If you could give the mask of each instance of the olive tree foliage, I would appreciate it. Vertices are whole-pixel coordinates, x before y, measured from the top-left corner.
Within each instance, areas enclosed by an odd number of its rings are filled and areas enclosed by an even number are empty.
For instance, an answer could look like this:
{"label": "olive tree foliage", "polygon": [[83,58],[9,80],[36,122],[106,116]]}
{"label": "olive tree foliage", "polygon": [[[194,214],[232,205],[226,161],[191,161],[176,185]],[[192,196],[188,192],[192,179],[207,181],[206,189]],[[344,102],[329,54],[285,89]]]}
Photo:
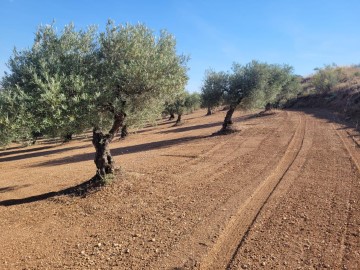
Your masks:
{"label": "olive tree foliage", "polygon": [[260,108],[265,106],[266,104],[275,102],[279,95],[290,82],[293,78],[291,67],[286,65],[278,65],[263,63],[257,61],[253,61],[245,65],[233,64],[232,71],[228,76],[228,81],[224,80],[222,86],[224,98],[229,105],[229,109],[225,117],[221,132],[227,131],[231,126],[233,113],[238,106],[248,109],[251,108]]}
{"label": "olive tree foliage", "polygon": [[31,140],[32,136],[32,132],[31,128],[32,124],[32,118],[31,114],[27,111],[26,106],[27,98],[25,94],[20,90],[16,89],[8,89],[7,91],[3,90],[0,90],[0,146],[5,147],[13,141],[22,141],[27,143]]}
{"label": "olive tree foliage", "polygon": [[280,98],[291,96],[291,92],[292,93],[300,91],[300,85],[296,83],[298,82],[296,75],[292,75],[293,67],[286,65],[281,65],[262,63],[254,63],[253,69],[254,68],[253,72],[257,74],[257,81],[263,81],[258,86],[249,91],[248,95],[244,98],[240,104],[240,107],[247,109],[260,108],[264,108],[266,104],[272,104],[278,103]]}
{"label": "olive tree foliage", "polygon": [[[161,31],[160,36],[156,37],[153,32],[144,25],[140,24],[136,25],[121,25],[117,26],[112,22],[108,22],[105,33],[100,33],[100,60],[101,66],[99,75],[101,79],[101,91],[100,104],[111,103],[115,110],[125,112],[130,122],[138,122],[129,118],[144,118],[148,119],[157,117],[161,113],[163,101],[172,99],[178,92],[183,90],[187,81],[186,69],[187,57],[176,54],[176,43],[174,37],[165,31]],[[146,117],[142,114],[146,111]]]}
{"label": "olive tree foliage", "polygon": [[[116,25],[109,20],[105,32],[99,33],[93,26],[84,31],[76,31],[74,25],[69,25],[59,34],[52,25],[40,27],[37,32],[33,46],[29,49],[19,52],[15,51],[9,62],[10,74],[7,74],[2,82],[3,91],[8,92],[11,88],[24,94],[25,103],[25,111],[30,114],[31,131],[38,131],[46,135],[55,136],[82,131],[86,128],[93,127],[93,143],[96,150],[95,159],[98,175],[102,177],[114,171],[114,163],[109,150],[109,144],[122,126],[127,122],[131,125],[139,125],[159,115],[165,100],[171,100],[178,92],[183,90],[187,82],[187,56],[176,54],[176,42],[173,36],[165,31],[161,31],[159,36],[155,36],[154,32],[142,24],[132,25]],[[102,129],[110,129],[104,133]]]}
{"label": "olive tree foliage", "polygon": [[203,84],[201,88],[201,95],[202,107],[207,109],[207,115],[211,115],[214,108],[220,105],[223,101],[224,92],[226,92],[228,88],[229,80],[229,75],[224,72],[216,72],[212,70],[207,70],[205,73],[205,78]]}
{"label": "olive tree foliage", "polygon": [[20,51],[15,50],[8,64],[10,71],[3,79],[2,85],[7,96],[17,97],[22,96],[22,100],[14,99],[18,106],[24,107],[25,117],[20,110],[16,117],[22,119],[28,119],[26,126],[34,133],[42,133],[53,137],[58,136],[66,137],[81,131],[88,127],[94,102],[95,96],[90,95],[87,90],[93,87],[96,83],[93,73],[96,55],[95,28],[90,28],[86,31],[76,31],[71,23],[59,35],[53,25],[40,26],[35,35],[34,43],[31,48]]}
{"label": "olive tree foliage", "polygon": [[273,101],[274,106],[280,108],[284,106],[288,101],[298,96],[298,95],[303,89],[302,85],[301,84],[302,77],[298,75],[290,75],[289,79],[278,94],[274,102]]}
{"label": "olive tree foliage", "polygon": [[189,93],[186,95],[184,104],[187,112],[190,113],[191,113],[196,110],[200,108],[201,106],[201,96],[199,93],[195,92],[193,93]]}

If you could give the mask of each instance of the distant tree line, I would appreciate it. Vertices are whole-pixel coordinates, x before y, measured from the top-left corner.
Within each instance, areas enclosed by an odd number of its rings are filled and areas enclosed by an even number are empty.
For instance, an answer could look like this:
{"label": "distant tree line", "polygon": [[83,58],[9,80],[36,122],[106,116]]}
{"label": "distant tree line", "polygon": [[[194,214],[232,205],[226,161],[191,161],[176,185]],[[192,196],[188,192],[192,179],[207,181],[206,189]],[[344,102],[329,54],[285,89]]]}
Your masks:
{"label": "distant tree line", "polygon": [[185,91],[186,92],[181,92],[176,95],[175,99],[171,102],[167,102],[165,103],[164,112],[165,114],[170,116],[168,120],[171,120],[175,118],[175,114],[177,114],[177,118],[175,124],[175,126],[181,124],[182,122],[182,115],[185,113],[190,113],[200,108],[201,102],[201,98],[200,94],[196,93],[191,93],[191,94]]}

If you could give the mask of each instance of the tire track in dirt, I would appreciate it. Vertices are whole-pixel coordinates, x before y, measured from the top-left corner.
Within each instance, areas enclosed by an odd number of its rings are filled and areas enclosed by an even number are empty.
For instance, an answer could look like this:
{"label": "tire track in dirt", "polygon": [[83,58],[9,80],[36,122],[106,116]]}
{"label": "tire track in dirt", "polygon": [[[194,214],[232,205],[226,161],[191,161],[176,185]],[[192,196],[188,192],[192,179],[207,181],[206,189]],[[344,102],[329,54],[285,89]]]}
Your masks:
{"label": "tire track in dirt", "polygon": [[[252,153],[257,153],[262,144],[275,134],[281,132],[280,130],[287,129],[290,122],[288,111],[278,111],[271,120],[267,119],[258,125],[264,125],[262,128],[257,125],[229,136],[220,136],[223,140],[222,143],[215,143],[219,138],[219,136],[206,138],[205,140],[209,139],[215,141],[209,150],[194,158],[184,160],[178,163],[176,167],[162,169],[157,174],[167,178],[171,174],[172,182],[171,187],[180,190],[191,188],[196,188],[200,186],[204,189],[211,186],[215,181],[225,174],[229,174],[229,169],[232,170],[233,168],[227,166],[235,163],[236,160],[250,153],[254,157],[247,163],[250,164],[257,158]],[[166,153],[170,155],[177,152],[177,148],[171,148]],[[265,164],[261,167],[268,168],[272,164]],[[270,124],[276,127],[276,129],[266,127]],[[262,121],[261,118],[254,118],[254,120]],[[196,180],[195,186],[191,179]]]}
{"label": "tire track in dirt", "polygon": [[[360,174],[360,155],[358,145],[356,141],[350,136],[349,132],[343,129],[339,128],[332,124],[332,127],[344,146],[350,157],[351,161],[357,169]],[[350,221],[351,207],[350,199],[352,194],[351,190],[347,192],[346,215],[347,215],[346,220],[345,228],[342,232],[340,245],[339,256],[339,265],[345,265],[345,256],[346,242],[346,238],[348,234]],[[351,144],[355,143],[355,145]]]}
{"label": "tire track in dirt", "polygon": [[[236,160],[240,159],[246,154],[259,152],[263,142],[268,140],[275,132],[270,132],[267,136],[260,141],[254,140],[254,138],[246,140],[242,143],[240,147],[237,147],[235,152],[234,157],[227,162],[223,162],[221,167],[214,167],[212,171],[208,175],[204,175],[205,179],[207,179],[205,186],[201,187],[206,190],[211,190],[211,185],[212,187],[214,181],[223,177],[227,178],[229,180],[234,178],[238,178],[239,171],[244,170],[240,167],[234,166],[229,168],[227,165],[232,164],[236,164]],[[210,218],[217,211],[221,211],[220,208],[228,208],[239,203],[237,198],[240,192],[247,190],[251,193],[254,185],[255,185],[262,180],[258,181],[257,179],[264,179],[268,176],[268,172],[273,170],[272,169],[277,163],[272,161],[278,153],[269,154],[267,161],[263,162],[259,171],[254,173],[251,177],[250,181],[252,184],[247,187],[242,187],[239,189],[235,188],[233,192],[227,197],[223,200],[221,204],[216,205],[212,210],[210,210],[206,216]],[[256,157],[252,156],[248,163],[252,164],[256,162]],[[251,143],[252,147],[247,146],[247,142]],[[276,129],[281,133],[279,130],[285,126]],[[242,144],[246,147],[241,148]],[[216,218],[213,217],[215,221]]]}
{"label": "tire track in dirt", "polygon": [[[265,134],[259,134],[259,128],[250,128],[242,132],[237,133],[232,136],[225,136],[225,140],[220,143],[215,143],[211,149],[195,158],[191,162],[185,161],[179,164],[179,172],[187,170],[187,173],[181,173],[181,178],[187,178],[195,172],[205,172],[205,174],[200,175],[201,179],[206,179],[207,182],[217,178],[220,175],[227,171],[229,169],[224,165],[230,163],[247,153],[257,151],[261,144],[274,134],[278,130],[285,127],[288,123],[286,122],[289,117],[288,111],[281,111],[281,117],[272,118],[272,122],[275,119],[278,126],[277,130],[270,130]],[[234,146],[235,139],[237,143],[235,147]],[[223,153],[227,154],[225,159]]]}
{"label": "tire track in dirt", "polygon": [[350,137],[348,133],[345,131],[336,127],[333,123],[332,126],[332,127],[342,142],[345,148],[349,154],[352,160],[352,161],[360,173],[360,155],[359,148],[356,143],[354,148],[351,144],[355,142],[355,143],[357,142],[349,138]]}
{"label": "tire track in dirt", "polygon": [[[173,254],[176,256],[187,252],[179,252],[179,245],[187,250],[191,250],[189,245],[194,244],[196,250],[199,246],[198,242],[182,245],[188,241],[192,242],[192,238],[206,238],[209,234],[213,235],[214,224],[223,224],[223,219],[219,219],[216,212],[220,211],[226,215],[232,211],[233,206],[225,205],[230,200],[238,205],[239,201],[237,192],[234,193],[233,188],[238,191],[241,189],[241,193],[245,190],[252,192],[259,180],[253,181],[253,173],[247,174],[239,164],[242,160],[246,160],[246,166],[254,163],[254,159],[258,161],[258,151],[263,151],[279,139],[277,134],[282,134],[283,130],[289,131],[289,127],[295,131],[296,127],[297,119],[291,115],[291,120],[287,111],[279,111],[270,119],[254,118],[256,125],[242,131],[229,136],[218,136],[209,138],[213,140],[225,139],[226,150],[216,147],[217,151],[212,148],[205,154],[209,155],[207,160],[201,162],[196,166],[197,162],[188,168],[177,170],[179,173],[170,170],[171,180],[171,188],[182,192],[176,196],[179,198],[175,204],[179,210],[186,205],[203,205],[201,212],[195,219],[195,223],[189,228],[182,232],[180,242],[177,241],[172,243],[172,248],[164,254]],[[228,186],[224,194],[217,198],[219,193],[217,186],[222,184],[225,180],[225,185],[230,185],[226,179],[230,179],[236,186]],[[292,136],[291,133],[285,136],[284,145],[280,147],[280,152],[283,153]],[[238,176],[240,171],[247,176],[245,177],[249,183],[239,184]],[[275,165],[273,160],[270,165],[267,161],[261,165],[260,172],[266,167],[267,171]],[[166,262],[152,266],[157,259],[153,258],[150,268],[155,268],[160,267],[162,270]],[[240,197],[240,203],[246,195],[246,193]],[[223,212],[222,208],[229,208],[229,211]],[[178,265],[184,260],[180,257]],[[215,197],[210,196],[211,193],[216,193]],[[204,230],[198,230],[204,226]],[[196,203],[192,202],[195,197]],[[184,197],[180,194],[187,194]],[[240,187],[245,185],[245,189]],[[166,185],[164,189],[169,188]],[[168,175],[169,171],[165,173]]]}
{"label": "tire track in dirt", "polygon": [[289,145],[287,150],[276,168],[267,179],[263,181],[241,206],[234,217],[230,220],[222,234],[219,237],[217,241],[200,263],[200,269],[224,269],[231,261],[236,251],[243,241],[254,222],[271,195],[294,163],[302,147],[304,140],[306,123],[303,115],[300,115],[300,121],[297,129]]}
{"label": "tire track in dirt", "polygon": [[[257,153],[264,142],[268,141],[275,134],[285,128],[288,127],[289,123],[285,121],[288,117],[288,112],[283,112],[280,117],[276,116],[275,126],[277,126],[276,130],[266,130],[266,133],[260,131],[260,135],[258,129],[249,129],[247,133],[238,133],[229,138],[226,136],[227,140],[222,144],[222,148],[217,145],[202,155],[208,157],[208,160],[203,160],[200,158],[190,165],[186,163],[181,165],[185,165],[176,171],[171,171],[174,180],[173,184],[177,189],[182,190],[190,187],[195,189],[199,186],[203,189],[211,188],[212,183],[226,174],[226,178],[228,178],[238,174],[238,169],[235,165],[236,161],[249,154],[251,159],[247,161],[249,165],[255,162],[256,156],[252,153]],[[263,179],[266,175],[262,177],[264,171],[268,171],[274,164],[266,161],[266,163],[262,163],[260,171],[254,177]],[[197,181],[194,187],[191,178]],[[209,215],[217,209],[212,209],[208,215]],[[223,152],[228,154],[224,157]],[[183,181],[183,179],[188,179],[188,181]],[[236,192],[231,197],[235,196]]]}
{"label": "tire track in dirt", "polygon": [[274,208],[277,208],[280,204],[283,198],[293,184],[299,176],[303,167],[308,161],[308,153],[313,145],[313,141],[314,133],[315,123],[312,118],[305,117],[306,119],[306,124],[304,138],[302,142],[301,148],[297,155],[295,159],[289,167],[289,170],[285,173],[280,181],[276,185],[264,204],[263,204],[246,233],[238,245],[231,259],[225,269],[238,269],[240,268],[238,259],[237,258],[239,252],[248,237],[249,233],[253,230],[253,226],[258,220],[261,215],[261,220],[265,220],[270,219]]}
{"label": "tire track in dirt", "polygon": [[356,261],[356,237],[358,233],[356,208],[359,191],[356,187],[359,180],[359,174],[357,169],[331,123],[320,119],[330,119],[331,114],[322,112],[317,118],[309,117],[303,146],[290,171],[285,176],[264,207],[244,243],[237,252],[235,259],[227,269],[238,269],[242,268],[257,269],[261,268],[268,269],[359,269],[353,268]]}
{"label": "tire track in dirt", "polygon": [[345,243],[346,241],[346,237],[348,233],[348,225],[350,222],[350,212],[351,202],[350,204],[351,191],[349,192],[347,192],[347,196],[346,213],[346,225],[342,233],[341,238],[339,254],[340,259],[338,264],[341,265],[345,265],[345,251],[346,247]]}
{"label": "tire track in dirt", "polygon": [[[174,257],[178,257],[177,265],[182,265],[185,253],[190,252],[192,248],[197,249],[199,244],[207,248],[208,237],[212,234],[214,225],[223,223],[222,215],[224,208],[232,208],[242,202],[242,198],[248,194],[240,195],[240,202],[239,199],[239,192],[243,194],[245,189],[252,193],[261,180],[267,177],[275,164],[271,157],[271,153],[269,157],[259,170],[255,175],[251,174],[247,179],[243,188],[237,189],[219,203],[215,203],[212,209],[207,209],[205,219],[198,222],[193,228],[193,230],[187,231],[182,240],[182,245],[186,250],[180,252],[176,249],[170,253],[171,263],[166,260],[161,263],[162,266],[174,267]],[[272,143],[276,142],[277,133],[282,133],[283,128],[289,130],[289,124],[298,118],[302,121],[299,115],[292,113],[292,118],[285,122],[283,117],[277,117],[275,122],[276,130],[267,130],[266,136],[262,136],[261,140],[256,142],[252,141],[253,146],[244,152],[241,148],[243,144],[246,149],[246,144],[237,142],[236,147],[229,142],[229,151],[231,150],[233,154],[229,153],[225,159],[223,154],[220,166],[212,166],[210,172],[206,174],[202,173],[207,170],[196,168],[198,171],[190,170],[190,174],[195,174],[192,179],[201,179],[207,185],[200,187],[205,190],[211,190],[211,186],[216,179],[221,178],[222,174],[228,174],[224,179],[234,178],[234,180],[239,177],[238,173],[244,169],[236,165],[236,160],[248,152],[258,153],[259,148],[263,142],[273,136]],[[257,155],[251,154],[248,159],[248,164],[256,163]],[[176,189],[184,190],[185,184],[181,182],[176,185]],[[293,142],[295,134],[299,132],[299,126],[296,131],[289,139],[288,144]],[[245,141],[249,140],[249,138],[254,138],[252,134],[247,134]],[[263,151],[268,148],[267,144],[262,146]],[[236,166],[230,168],[224,164],[231,164]],[[288,119],[288,113],[285,111],[285,119]],[[232,143],[237,139],[231,138]],[[193,257],[190,253],[188,257]],[[273,119],[270,123],[274,124]],[[180,178],[184,178],[181,174]]]}

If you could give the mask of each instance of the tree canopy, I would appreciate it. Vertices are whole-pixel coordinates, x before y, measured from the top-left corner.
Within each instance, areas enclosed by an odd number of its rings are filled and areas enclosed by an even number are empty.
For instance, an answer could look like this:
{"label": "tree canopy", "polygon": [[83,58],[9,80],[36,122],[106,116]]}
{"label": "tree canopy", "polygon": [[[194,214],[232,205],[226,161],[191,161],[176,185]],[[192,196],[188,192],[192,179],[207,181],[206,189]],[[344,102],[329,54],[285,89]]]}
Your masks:
{"label": "tree canopy", "polygon": [[264,107],[268,103],[273,103],[290,91],[294,91],[292,88],[296,87],[295,75],[292,74],[292,67],[285,65],[279,65],[263,63],[257,61],[253,61],[245,65],[234,63],[231,72],[221,72],[207,71],[202,89],[203,103],[208,100],[210,105],[215,106],[222,98],[229,105],[229,109],[225,117],[222,130],[227,130],[232,123],[232,114],[238,106],[248,109]]}
{"label": "tree canopy", "polygon": [[[34,42],[31,48],[20,51],[15,50],[8,64],[10,71],[2,80],[3,94],[8,99],[12,96],[22,96],[21,103],[19,98],[11,100],[22,105],[28,116],[27,125],[32,132],[38,132],[50,136],[64,136],[68,134],[81,132],[85,129],[97,125],[110,125],[112,111],[124,111],[127,115],[127,122],[131,125],[139,125],[157,116],[161,110],[161,101],[167,99],[183,89],[187,81],[187,57],[176,53],[176,43],[174,37],[165,31],[161,31],[158,37],[143,24],[133,25],[116,25],[109,20],[105,32],[97,33],[96,27],[90,27],[86,30],[77,31],[72,24],[68,25],[59,34],[53,25],[40,26],[36,32]],[[2,112],[6,116],[7,122],[15,123],[5,108]],[[24,115],[17,111],[16,118],[24,119]],[[9,140],[18,135],[6,133]]]}
{"label": "tree canopy", "polygon": [[[11,73],[5,75],[2,82],[4,92],[11,91],[24,96],[21,104],[25,109],[30,119],[27,123],[32,132],[38,132],[52,136],[65,136],[66,134],[78,132],[89,126],[87,123],[89,119],[92,104],[95,97],[90,95],[89,91],[96,83],[93,74],[96,48],[95,33],[95,28],[91,27],[86,31],[76,31],[71,23],[58,35],[53,25],[40,26],[35,35],[34,43],[31,48],[20,51],[15,50],[8,64]],[[17,118],[24,118],[24,116],[18,113]]]}
{"label": "tree canopy", "polygon": [[202,107],[207,108],[208,110],[207,115],[211,114],[213,109],[221,104],[223,100],[224,94],[228,89],[229,79],[227,73],[223,72],[216,72],[212,70],[207,70],[205,73],[205,78],[203,84],[201,88],[201,95]]}

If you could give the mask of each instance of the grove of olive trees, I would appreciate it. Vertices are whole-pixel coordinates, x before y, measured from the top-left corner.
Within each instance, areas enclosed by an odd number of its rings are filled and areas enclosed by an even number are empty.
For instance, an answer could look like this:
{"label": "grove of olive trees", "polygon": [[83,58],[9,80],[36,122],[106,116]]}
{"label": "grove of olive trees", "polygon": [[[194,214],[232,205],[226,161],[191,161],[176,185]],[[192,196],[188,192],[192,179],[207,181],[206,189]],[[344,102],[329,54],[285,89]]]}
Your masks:
{"label": "grove of olive trees", "polygon": [[185,91],[187,80],[187,57],[176,53],[176,42],[173,36],[162,30],[158,36],[143,24],[131,25],[116,25],[110,20],[104,32],[99,33],[94,26],[84,30],[77,30],[71,23],[59,33],[53,25],[40,26],[36,32],[33,45],[29,48],[21,51],[15,50],[8,64],[10,72],[5,74],[1,82],[0,101],[0,145],[6,145],[15,140],[34,142],[39,135],[51,137],[61,137],[65,140],[70,140],[73,135],[91,128],[93,132],[92,142],[96,150],[95,161],[99,178],[113,173],[115,168],[109,145],[120,130],[122,137],[127,136],[127,126],[142,126],[150,121],[154,121],[162,112],[167,112],[172,119],[177,113],[176,125],[180,124],[183,113],[192,111],[201,105],[208,109],[208,115],[217,105],[226,104],[229,108],[224,120],[221,132],[231,131],[232,115],[238,106],[246,109],[263,107],[269,103],[278,103],[300,89],[296,76],[292,74],[292,68],[286,65],[274,65],[253,61],[245,65],[234,64],[230,72],[206,71],[200,95],[196,93],[191,94]]}

